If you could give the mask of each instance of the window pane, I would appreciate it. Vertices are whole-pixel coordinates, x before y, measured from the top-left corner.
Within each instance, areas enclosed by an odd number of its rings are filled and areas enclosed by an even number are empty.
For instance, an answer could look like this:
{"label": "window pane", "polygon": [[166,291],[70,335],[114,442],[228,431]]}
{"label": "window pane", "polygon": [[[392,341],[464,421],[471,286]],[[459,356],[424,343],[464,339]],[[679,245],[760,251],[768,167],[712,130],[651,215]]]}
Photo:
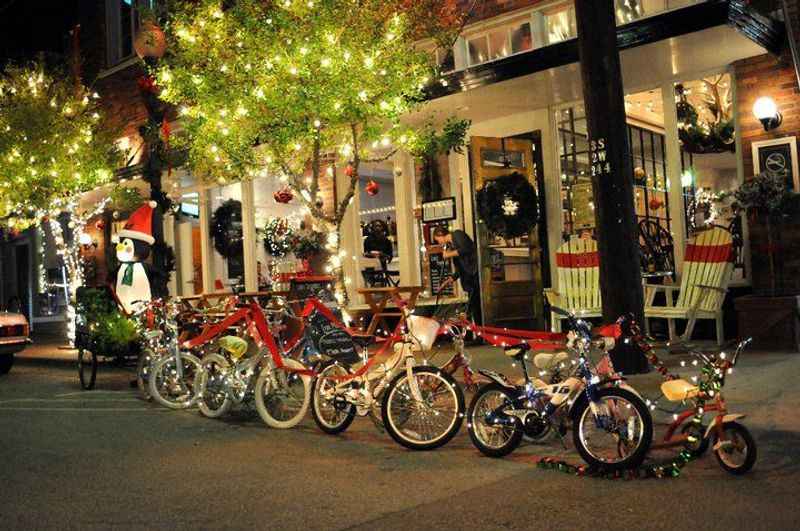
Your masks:
{"label": "window pane", "polygon": [[533,49],[533,42],[531,28],[529,23],[525,22],[514,27],[511,33],[511,41],[512,53],[517,53]]}
{"label": "window pane", "polygon": [[120,49],[121,55],[119,59],[125,58],[132,54],[133,27],[134,11],[132,4],[132,0],[120,0],[120,26],[119,30],[120,42]]}
{"label": "window pane", "polygon": [[484,35],[477,38],[468,40],[469,56],[469,61],[470,65],[480,64],[488,60],[489,55],[488,48],[487,39],[485,35]]}
{"label": "window pane", "polygon": [[492,32],[488,35],[490,46],[490,56],[491,60],[500,59],[509,55],[508,30],[507,28],[502,28]]}
{"label": "window pane", "polygon": [[362,165],[359,177],[359,216],[361,243],[361,251],[358,262],[363,285],[370,287],[386,287],[399,277],[399,259],[397,255],[397,222],[395,202],[394,178],[391,163],[369,165]]}

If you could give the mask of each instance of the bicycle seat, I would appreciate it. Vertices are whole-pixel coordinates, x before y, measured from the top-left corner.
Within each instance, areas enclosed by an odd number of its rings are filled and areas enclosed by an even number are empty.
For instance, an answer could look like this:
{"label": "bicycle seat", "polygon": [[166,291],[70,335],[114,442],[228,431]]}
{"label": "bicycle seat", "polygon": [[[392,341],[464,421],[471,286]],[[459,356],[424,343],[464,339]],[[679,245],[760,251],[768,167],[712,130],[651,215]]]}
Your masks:
{"label": "bicycle seat", "polygon": [[352,340],[354,344],[361,348],[365,348],[369,345],[374,341],[374,336],[370,335],[351,335]]}
{"label": "bicycle seat", "polygon": [[661,390],[665,397],[670,401],[682,401],[697,396],[699,393],[699,387],[688,382],[682,379],[677,379],[664,382],[661,385]]}
{"label": "bicycle seat", "polygon": [[248,351],[248,342],[237,336],[225,336],[219,339],[219,346],[224,350],[228,352],[232,358],[237,359],[242,357]]}
{"label": "bicycle seat", "polygon": [[565,352],[559,352],[554,354],[550,353],[540,353],[535,356],[533,360],[534,365],[538,368],[544,370],[554,365],[569,359],[569,355]]}
{"label": "bicycle seat", "polygon": [[514,346],[505,347],[504,350],[505,355],[512,358],[516,358],[522,356],[526,351],[530,350],[530,346],[526,343],[522,343]]}

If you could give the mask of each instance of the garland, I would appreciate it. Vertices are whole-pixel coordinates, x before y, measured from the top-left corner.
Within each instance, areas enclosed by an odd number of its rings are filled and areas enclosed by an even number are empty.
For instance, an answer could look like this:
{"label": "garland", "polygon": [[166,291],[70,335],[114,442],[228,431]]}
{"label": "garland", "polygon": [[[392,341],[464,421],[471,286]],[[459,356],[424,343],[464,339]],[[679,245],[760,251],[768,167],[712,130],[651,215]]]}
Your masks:
{"label": "garland", "polygon": [[240,201],[233,199],[228,199],[213,212],[210,230],[215,250],[222,256],[227,259],[243,255],[242,212],[242,207]]}
{"label": "garland", "polygon": [[532,230],[538,221],[538,197],[535,189],[526,177],[517,172],[515,172],[487,182],[477,193],[477,203],[479,216],[491,233],[501,235],[505,240],[526,235]]}

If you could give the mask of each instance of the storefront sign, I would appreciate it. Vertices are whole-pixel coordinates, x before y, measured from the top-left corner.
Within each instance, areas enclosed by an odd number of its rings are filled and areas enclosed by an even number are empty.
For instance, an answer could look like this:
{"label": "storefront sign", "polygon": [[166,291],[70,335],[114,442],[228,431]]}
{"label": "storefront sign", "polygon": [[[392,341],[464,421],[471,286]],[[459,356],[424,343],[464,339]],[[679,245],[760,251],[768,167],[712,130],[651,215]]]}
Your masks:
{"label": "storefront sign", "polygon": [[448,221],[456,219],[456,201],[454,197],[450,197],[422,203],[422,219],[424,223],[438,222],[443,221]]}
{"label": "storefront sign", "polygon": [[572,186],[570,191],[571,195],[573,229],[587,229],[594,228],[595,224],[595,217],[593,197],[593,189],[591,183],[579,183]]}
{"label": "storefront sign", "polygon": [[798,165],[796,141],[796,137],[790,136],[764,141],[752,142],[752,148],[755,174],[766,173],[779,176],[783,179],[788,190],[795,192],[800,192],[800,175],[798,175]]}
{"label": "storefront sign", "polygon": [[606,174],[610,174],[612,169],[610,163],[607,159],[606,142],[605,138],[598,138],[600,139],[590,141],[591,167],[591,176],[597,176]]}

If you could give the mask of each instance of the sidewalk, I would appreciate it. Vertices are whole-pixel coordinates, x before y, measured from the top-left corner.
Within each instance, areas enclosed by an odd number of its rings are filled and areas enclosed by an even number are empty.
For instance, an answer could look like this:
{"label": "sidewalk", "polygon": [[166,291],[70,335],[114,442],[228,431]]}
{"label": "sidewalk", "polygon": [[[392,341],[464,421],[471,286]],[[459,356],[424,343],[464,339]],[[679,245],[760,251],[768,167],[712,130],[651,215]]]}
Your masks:
{"label": "sidewalk", "polygon": [[65,342],[61,341],[45,340],[39,344],[34,338],[34,343],[25,348],[22,352],[16,353],[15,358],[22,360],[51,361],[66,362],[77,362],[77,350],[68,347]]}

